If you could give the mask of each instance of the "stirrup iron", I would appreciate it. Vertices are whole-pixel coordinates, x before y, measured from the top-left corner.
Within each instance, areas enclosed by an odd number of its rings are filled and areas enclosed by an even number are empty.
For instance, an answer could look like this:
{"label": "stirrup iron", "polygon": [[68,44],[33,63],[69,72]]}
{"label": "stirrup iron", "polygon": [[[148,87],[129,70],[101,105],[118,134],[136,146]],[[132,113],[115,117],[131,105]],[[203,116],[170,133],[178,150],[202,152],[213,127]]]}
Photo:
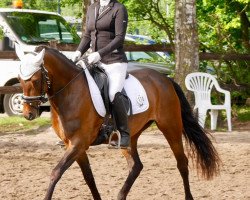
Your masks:
{"label": "stirrup iron", "polygon": [[[117,130],[115,131],[114,131],[110,134],[109,138],[109,142],[108,147],[110,149],[119,149],[122,147],[120,146],[121,140],[121,135],[119,131]],[[116,134],[118,138],[117,142],[117,146],[116,144],[115,146],[111,144],[112,140],[112,137]]]}

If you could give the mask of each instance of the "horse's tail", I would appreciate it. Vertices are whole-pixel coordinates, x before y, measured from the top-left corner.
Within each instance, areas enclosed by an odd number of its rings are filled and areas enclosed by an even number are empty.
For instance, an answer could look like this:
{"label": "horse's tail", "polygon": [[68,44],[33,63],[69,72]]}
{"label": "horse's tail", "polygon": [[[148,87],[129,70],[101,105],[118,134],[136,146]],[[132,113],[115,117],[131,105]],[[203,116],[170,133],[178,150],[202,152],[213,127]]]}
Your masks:
{"label": "horse's tail", "polygon": [[181,112],[184,130],[183,131],[186,140],[190,147],[192,157],[196,157],[196,165],[198,170],[201,169],[201,173],[204,178],[208,179],[212,178],[219,173],[220,159],[216,150],[208,136],[209,134],[198,124],[198,120],[195,118],[189,103],[186,98],[181,88],[177,83],[172,80],[173,85],[178,96],[180,101],[181,107]]}

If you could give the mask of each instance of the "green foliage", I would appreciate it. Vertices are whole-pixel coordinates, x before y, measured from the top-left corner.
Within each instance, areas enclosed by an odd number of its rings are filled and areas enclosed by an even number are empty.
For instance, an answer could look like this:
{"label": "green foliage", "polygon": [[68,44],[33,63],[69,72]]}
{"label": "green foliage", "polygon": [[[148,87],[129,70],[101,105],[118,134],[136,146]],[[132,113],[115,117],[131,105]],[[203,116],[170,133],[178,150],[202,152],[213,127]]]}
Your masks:
{"label": "green foliage", "polygon": [[242,33],[241,28],[242,24],[241,24],[239,12],[243,11],[247,4],[241,4],[236,0],[230,1],[226,0],[222,1],[218,0],[210,1],[204,0],[202,1],[197,1],[197,13],[199,29],[199,41],[203,44],[202,48],[206,48],[206,50],[214,51],[218,52],[239,51],[243,53],[248,51],[242,44]]}
{"label": "green foliage", "polygon": [[0,40],[3,38],[4,34],[3,35],[3,31],[0,26]]}
{"label": "green foliage", "polygon": [[0,7],[2,8],[7,7],[11,7],[12,3],[12,0],[1,0],[0,3]]}
{"label": "green foliage", "polygon": [[174,2],[169,0],[156,1],[152,0],[131,0],[127,1],[122,1],[128,10],[129,16],[129,22],[128,33],[146,35],[148,35],[157,40],[164,39],[169,41],[173,41],[174,28],[173,30],[174,24],[174,19],[173,21],[174,13]]}
{"label": "green foliage", "polygon": [[243,106],[239,107],[235,106],[232,108],[234,113],[237,113],[237,119],[241,122],[243,122],[250,121],[250,107],[248,106]]}
{"label": "green foliage", "polygon": [[[247,32],[245,27],[249,27],[249,20],[250,10],[250,5],[249,1],[243,0],[223,0],[225,1],[216,0],[212,1],[205,0],[201,1],[197,1],[197,16],[198,18],[200,49],[205,52],[226,53],[250,53],[249,36],[249,28]],[[218,61],[203,61],[200,68],[205,72],[207,66],[212,69],[214,74],[216,74],[220,82],[228,84],[245,85],[250,83],[250,61],[225,61],[222,60]],[[250,94],[250,90],[246,90],[244,91],[231,91],[233,102],[245,102],[245,100]]]}
{"label": "green foliage", "polygon": [[26,0],[25,3],[25,8],[30,9],[35,9],[44,10],[48,11],[57,12],[58,6],[58,1],[56,0]]}
{"label": "green foliage", "polygon": [[[58,0],[23,0],[23,8],[26,9],[47,10],[45,11],[48,11],[57,12],[58,2]],[[0,5],[0,7],[12,7],[12,0],[1,0]]]}
{"label": "green foliage", "polygon": [[61,0],[62,12],[63,16],[74,16],[76,18],[82,18],[82,6],[83,0]]}
{"label": "green foliage", "polygon": [[234,90],[236,91],[232,91],[231,94],[232,104],[237,105],[243,105],[245,104],[246,100],[249,96],[249,92],[245,92]]}

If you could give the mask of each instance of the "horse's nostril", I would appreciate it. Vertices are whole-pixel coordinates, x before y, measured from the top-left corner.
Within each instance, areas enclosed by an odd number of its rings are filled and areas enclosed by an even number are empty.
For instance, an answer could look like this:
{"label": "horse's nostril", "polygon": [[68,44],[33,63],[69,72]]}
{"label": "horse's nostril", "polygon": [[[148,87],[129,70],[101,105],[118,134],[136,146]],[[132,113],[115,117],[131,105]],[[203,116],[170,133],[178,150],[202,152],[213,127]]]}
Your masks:
{"label": "horse's nostril", "polygon": [[30,112],[27,114],[29,115],[25,115],[25,118],[28,120],[33,120],[35,118],[33,114]]}

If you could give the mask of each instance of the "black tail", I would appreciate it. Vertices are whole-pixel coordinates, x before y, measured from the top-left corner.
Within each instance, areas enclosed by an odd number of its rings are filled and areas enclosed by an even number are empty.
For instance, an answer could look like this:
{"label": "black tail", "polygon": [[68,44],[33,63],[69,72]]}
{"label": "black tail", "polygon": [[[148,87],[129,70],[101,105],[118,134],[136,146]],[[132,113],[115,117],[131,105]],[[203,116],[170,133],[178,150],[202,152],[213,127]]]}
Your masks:
{"label": "black tail", "polygon": [[186,98],[181,88],[177,83],[172,80],[173,85],[178,96],[181,104],[181,111],[184,130],[183,131],[185,138],[189,145],[191,149],[191,155],[196,158],[197,169],[201,169],[201,173],[204,178],[209,179],[213,177],[218,174],[219,170],[220,163],[220,159],[216,150],[208,136],[209,135],[198,123],[197,119],[195,118],[189,103]]}

